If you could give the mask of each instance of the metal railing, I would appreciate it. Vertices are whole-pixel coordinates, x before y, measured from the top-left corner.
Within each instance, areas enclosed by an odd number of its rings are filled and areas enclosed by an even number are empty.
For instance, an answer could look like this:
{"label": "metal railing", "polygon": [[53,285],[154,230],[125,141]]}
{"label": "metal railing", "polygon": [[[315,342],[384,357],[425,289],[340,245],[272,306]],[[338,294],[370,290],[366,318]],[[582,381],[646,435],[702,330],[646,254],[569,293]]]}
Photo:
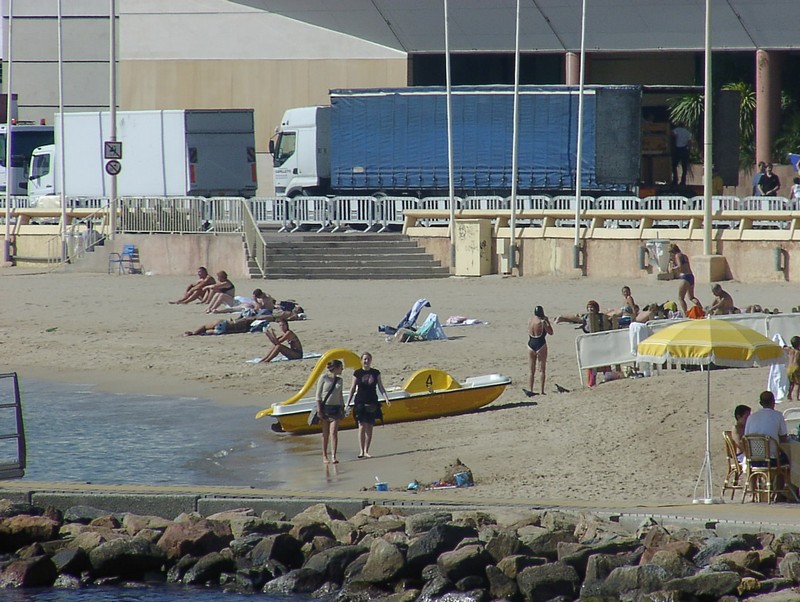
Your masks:
{"label": "metal railing", "polygon": [[243,203],[243,229],[248,256],[248,260],[254,261],[258,268],[262,278],[266,278],[267,249],[265,240],[259,228],[258,222],[253,215],[249,204]]}

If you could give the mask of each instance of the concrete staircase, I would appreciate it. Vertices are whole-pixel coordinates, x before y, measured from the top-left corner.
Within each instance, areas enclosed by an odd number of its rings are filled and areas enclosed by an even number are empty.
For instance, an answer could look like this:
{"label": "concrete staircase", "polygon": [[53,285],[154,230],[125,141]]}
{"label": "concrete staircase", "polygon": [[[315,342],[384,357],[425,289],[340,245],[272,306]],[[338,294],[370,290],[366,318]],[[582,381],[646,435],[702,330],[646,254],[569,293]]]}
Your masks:
{"label": "concrete staircase", "polygon": [[[445,277],[449,276],[449,270],[418,246],[416,242],[401,234],[351,233],[345,234],[311,233],[274,234],[265,236],[267,247],[267,279],[415,279]],[[260,273],[251,266],[251,278],[260,278]]]}

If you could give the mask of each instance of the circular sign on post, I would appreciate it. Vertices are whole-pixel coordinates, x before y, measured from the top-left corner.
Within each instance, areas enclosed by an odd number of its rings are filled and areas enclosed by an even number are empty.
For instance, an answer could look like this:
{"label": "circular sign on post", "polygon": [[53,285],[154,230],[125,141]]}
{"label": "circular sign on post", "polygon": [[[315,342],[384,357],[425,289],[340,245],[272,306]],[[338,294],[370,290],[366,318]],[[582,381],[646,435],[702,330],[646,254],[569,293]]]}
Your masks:
{"label": "circular sign on post", "polygon": [[105,170],[109,175],[114,176],[118,175],[121,171],[121,162],[117,160],[109,160],[105,166]]}

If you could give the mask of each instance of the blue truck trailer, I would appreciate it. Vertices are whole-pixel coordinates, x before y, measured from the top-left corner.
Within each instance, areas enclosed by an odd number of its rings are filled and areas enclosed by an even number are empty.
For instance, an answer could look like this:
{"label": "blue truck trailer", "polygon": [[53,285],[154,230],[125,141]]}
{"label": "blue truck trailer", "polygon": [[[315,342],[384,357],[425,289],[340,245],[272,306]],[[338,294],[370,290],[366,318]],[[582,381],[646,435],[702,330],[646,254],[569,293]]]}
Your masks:
{"label": "blue truck trailer", "polygon": [[[331,106],[287,109],[272,148],[276,194],[290,196],[305,194],[373,194],[430,196],[448,194],[447,92],[443,86],[389,89],[331,90]],[[506,86],[452,87],[453,175],[457,195],[492,194],[508,195],[512,184],[513,87]],[[579,89],[569,86],[520,86],[519,97],[518,189],[519,193],[555,193],[575,190]],[[584,125],[581,185],[586,192],[628,190],[637,184],[639,177],[641,105],[641,88],[634,86],[586,86],[584,94]]]}

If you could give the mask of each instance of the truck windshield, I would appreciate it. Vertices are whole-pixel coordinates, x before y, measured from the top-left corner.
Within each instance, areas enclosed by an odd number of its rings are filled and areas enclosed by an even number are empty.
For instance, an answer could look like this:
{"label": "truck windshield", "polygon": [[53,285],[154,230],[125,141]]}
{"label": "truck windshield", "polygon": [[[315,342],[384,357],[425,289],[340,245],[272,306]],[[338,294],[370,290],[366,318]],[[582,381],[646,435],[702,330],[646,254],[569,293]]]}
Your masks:
{"label": "truck windshield", "polygon": [[[22,129],[18,130],[14,129],[12,135],[12,167],[20,167],[27,168],[30,157],[35,148],[53,143],[53,135],[52,131],[26,131]],[[0,135],[0,166],[5,167],[6,159],[7,140],[5,132]]]}
{"label": "truck windshield", "polygon": [[280,167],[289,158],[295,153],[296,147],[296,132],[283,132],[279,135],[273,159],[273,163],[274,167]]}
{"label": "truck windshield", "polygon": [[37,155],[32,158],[32,162],[30,178],[33,179],[39,178],[46,175],[50,172],[50,154],[43,154],[41,155]]}

